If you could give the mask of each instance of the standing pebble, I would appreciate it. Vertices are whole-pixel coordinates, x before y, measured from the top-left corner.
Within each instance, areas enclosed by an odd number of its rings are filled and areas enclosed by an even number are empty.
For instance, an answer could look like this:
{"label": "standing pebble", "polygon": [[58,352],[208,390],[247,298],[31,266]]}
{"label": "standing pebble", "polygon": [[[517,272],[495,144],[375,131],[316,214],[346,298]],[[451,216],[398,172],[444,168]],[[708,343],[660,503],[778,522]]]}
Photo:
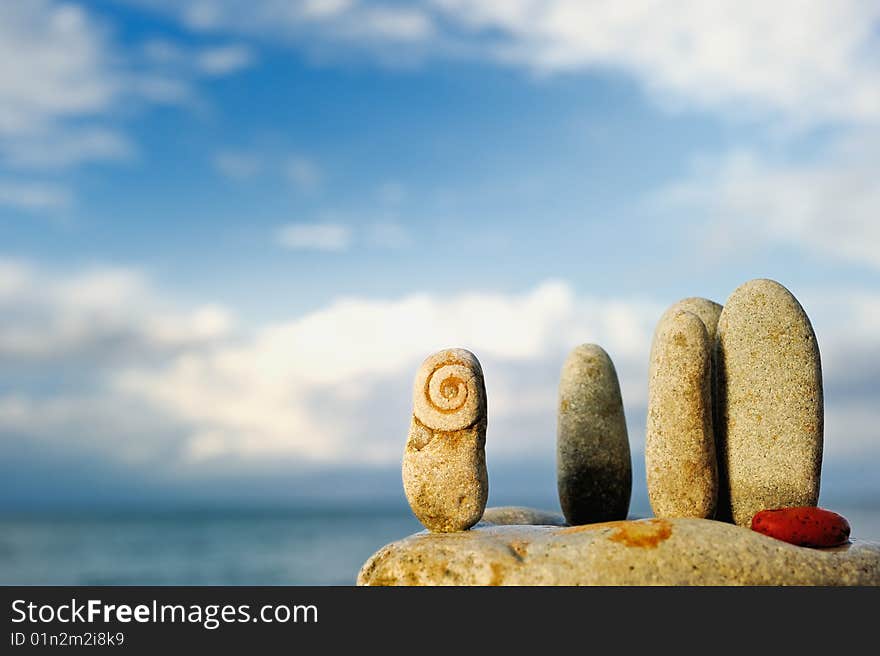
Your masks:
{"label": "standing pebble", "polygon": [[689,297],[681,300],[672,305],[667,311],[668,313],[680,310],[688,311],[699,317],[705,326],[708,336],[710,344],[713,344],[716,336],[717,326],[723,307],[719,304],[706,298],[696,297]]}
{"label": "standing pebble", "polygon": [[715,350],[716,386],[716,431],[719,449],[720,484],[719,511],[740,526],[749,526],[754,514],[761,510],[797,506],[815,506],[818,502],[823,444],[823,395],[820,356],[814,332],[804,309],[786,288],[772,280],[758,279],[747,282],[732,293],[721,314]]}
{"label": "standing pebble", "polygon": [[649,392],[645,458],[649,500],[656,517],[681,517],[712,518],[715,512],[718,483],[715,444],[712,421],[711,382],[711,345],[704,321],[692,312],[679,309],[680,302],[663,314],[656,328],[651,349],[649,371]]}
{"label": "standing pebble", "polygon": [[404,455],[402,473],[405,492],[411,508],[421,523],[432,532],[449,532],[466,530],[478,522],[484,511],[488,495],[488,478],[485,460],[486,410],[486,395],[482,370],[475,355],[464,349],[447,349],[428,357],[417,372],[413,392],[413,417]]}
{"label": "standing pebble", "polygon": [[632,480],[630,452],[623,406],[617,375],[611,359],[600,346],[585,344],[575,348],[565,361],[560,380],[557,446],[557,477],[559,498],[566,520],[572,525],[623,519],[627,516],[630,501]]}

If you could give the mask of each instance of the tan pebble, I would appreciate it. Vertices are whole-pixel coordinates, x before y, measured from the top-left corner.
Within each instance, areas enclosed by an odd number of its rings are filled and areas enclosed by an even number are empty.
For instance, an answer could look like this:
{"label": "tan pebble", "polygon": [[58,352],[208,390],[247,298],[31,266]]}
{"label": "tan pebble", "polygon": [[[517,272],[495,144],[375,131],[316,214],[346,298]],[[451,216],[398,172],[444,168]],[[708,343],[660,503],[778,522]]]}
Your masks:
{"label": "tan pebble", "polygon": [[758,279],[747,282],[732,293],[721,314],[715,348],[716,390],[716,436],[718,444],[720,478],[719,511],[721,518],[731,517],[739,525],[748,526],[754,514],[760,510],[793,506],[816,505],[818,501],[823,447],[823,393],[820,355],[814,331],[806,314],[796,298],[783,286],[772,280]]}
{"label": "tan pebble", "polygon": [[485,508],[488,495],[488,477],[485,460],[486,410],[486,395],[482,369],[474,353],[461,349],[447,349],[428,357],[418,370],[413,387],[413,418],[404,454],[402,472],[404,489],[411,508],[422,524],[433,532],[449,532],[466,530],[479,521]]}
{"label": "tan pebble", "polygon": [[568,523],[573,525],[626,518],[629,507],[632,479],[630,450],[623,406],[617,374],[611,359],[601,347],[593,344],[585,344],[575,348],[565,361],[560,379],[557,444],[557,482],[561,507]]}
{"label": "tan pebble", "polygon": [[719,304],[711,300],[700,297],[689,297],[680,300],[671,306],[667,311],[669,313],[682,310],[690,312],[699,317],[705,326],[711,345],[714,341],[716,336],[717,326],[723,307]]}
{"label": "tan pebble", "polygon": [[662,316],[656,328],[651,349],[649,371],[649,393],[645,456],[648,493],[652,508],[656,517],[684,517],[711,518],[715,511],[718,484],[711,401],[711,346],[705,323],[695,314],[677,308],[677,304]]}

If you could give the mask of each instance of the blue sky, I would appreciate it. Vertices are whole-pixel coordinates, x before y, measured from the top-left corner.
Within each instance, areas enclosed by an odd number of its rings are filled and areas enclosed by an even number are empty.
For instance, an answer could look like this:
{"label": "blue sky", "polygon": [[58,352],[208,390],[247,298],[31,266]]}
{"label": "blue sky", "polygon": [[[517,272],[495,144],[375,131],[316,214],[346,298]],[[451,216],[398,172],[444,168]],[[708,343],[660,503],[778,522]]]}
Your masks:
{"label": "blue sky", "polygon": [[[1,503],[125,500],[312,502],[336,499],[402,499],[397,470],[408,420],[410,380],[422,356],[452,344],[473,349],[484,364],[490,398],[489,463],[494,502],[554,503],[555,388],[565,352],[581,341],[597,341],[611,353],[621,376],[638,479],[643,446],[649,336],[663,308],[683,296],[702,295],[722,302],[742,281],[772,276],[793,290],[813,319],[825,363],[827,406],[826,489],[875,504],[880,489],[861,467],[879,461],[877,379],[880,368],[880,130],[880,6],[863,2],[687,2],[675,17],[652,3],[431,0],[409,3],[344,0],[236,3],[230,0],[78,2],[13,0],[0,7],[0,356]],[[633,505],[645,506],[644,483],[638,480]]]}

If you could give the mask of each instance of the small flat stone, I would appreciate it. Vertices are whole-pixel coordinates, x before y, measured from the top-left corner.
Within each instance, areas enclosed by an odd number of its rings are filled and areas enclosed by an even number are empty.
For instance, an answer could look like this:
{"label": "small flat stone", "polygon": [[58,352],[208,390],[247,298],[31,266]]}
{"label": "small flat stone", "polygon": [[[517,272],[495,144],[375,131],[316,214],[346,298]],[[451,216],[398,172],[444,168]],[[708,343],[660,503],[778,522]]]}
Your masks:
{"label": "small flat stone", "polygon": [[488,495],[488,477],[485,460],[486,412],[486,395],[482,369],[475,355],[464,349],[447,349],[428,357],[418,370],[413,387],[413,416],[403,458],[402,475],[405,493],[412,510],[421,523],[431,531],[446,532],[466,530],[478,522],[483,515]]}
{"label": "small flat stone", "polygon": [[487,507],[481,521],[497,525],[541,525],[566,526],[565,518],[559,513],[518,506]]}
{"label": "small flat stone", "polygon": [[754,514],[761,510],[797,506],[814,506],[818,503],[823,446],[823,393],[820,356],[815,334],[806,313],[793,295],[783,286],[772,280],[758,279],[747,282],[734,291],[727,301],[719,319],[714,358],[716,385],[715,429],[719,455],[719,518],[731,517],[740,526],[749,526]]}
{"label": "small flat stone", "polygon": [[677,308],[678,303],[661,317],[655,331],[651,350],[649,372],[649,392],[645,454],[648,495],[655,516],[711,518],[715,512],[718,484],[715,444],[712,420],[711,379],[711,344],[704,322],[695,314]]}
{"label": "small flat stone", "polygon": [[766,585],[880,585],[880,543],[856,541],[837,548],[817,549],[795,546],[732,524],[703,519],[679,518],[613,522],[572,527],[482,525],[463,533],[441,534],[419,533],[383,547],[364,564],[357,578],[358,585]]}
{"label": "small flat stone", "polygon": [[567,522],[572,525],[626,518],[630,501],[632,481],[631,457],[623,406],[617,374],[611,359],[601,347],[589,343],[574,348],[563,365],[559,389],[557,448],[557,479],[560,504]]}

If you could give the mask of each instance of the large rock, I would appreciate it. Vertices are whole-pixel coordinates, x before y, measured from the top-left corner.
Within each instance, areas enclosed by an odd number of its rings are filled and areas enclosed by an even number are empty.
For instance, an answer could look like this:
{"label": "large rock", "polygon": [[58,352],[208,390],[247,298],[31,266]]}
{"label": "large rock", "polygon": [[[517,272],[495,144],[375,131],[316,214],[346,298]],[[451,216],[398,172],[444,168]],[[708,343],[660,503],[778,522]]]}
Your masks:
{"label": "large rock", "polygon": [[712,518],[715,512],[718,484],[715,444],[712,420],[712,391],[711,368],[712,348],[704,322],[691,312],[673,308],[662,316],[656,328],[650,353],[648,406],[645,455],[647,484],[650,503],[656,517],[683,517]]}
{"label": "large rock", "polygon": [[719,321],[715,351],[715,425],[720,471],[719,518],[731,518],[739,525],[749,525],[754,514],[760,510],[794,506],[816,505],[818,501],[823,447],[823,394],[820,356],[814,331],[801,305],[785,287],[771,280],[758,279],[747,282],[734,291],[726,302]]}
{"label": "large rock", "polygon": [[403,458],[402,475],[405,494],[415,515],[426,528],[436,532],[462,531],[476,524],[483,514],[488,496],[488,477],[485,460],[486,412],[486,395],[482,369],[475,355],[464,349],[447,349],[428,357],[417,372],[413,390],[413,416]]}
{"label": "large rock", "polygon": [[564,363],[559,386],[557,449],[557,480],[560,503],[566,520],[572,525],[626,518],[629,506],[632,480],[630,451],[623,405],[616,371],[608,354],[599,345],[585,344],[577,347],[571,352]]}
{"label": "large rock", "polygon": [[499,526],[482,524],[468,532],[445,534],[420,533],[383,547],[360,569],[358,585],[880,585],[880,543],[856,541],[841,547],[817,549],[794,546],[735,525],[704,519],[680,518],[613,522],[564,528],[545,526]]}

